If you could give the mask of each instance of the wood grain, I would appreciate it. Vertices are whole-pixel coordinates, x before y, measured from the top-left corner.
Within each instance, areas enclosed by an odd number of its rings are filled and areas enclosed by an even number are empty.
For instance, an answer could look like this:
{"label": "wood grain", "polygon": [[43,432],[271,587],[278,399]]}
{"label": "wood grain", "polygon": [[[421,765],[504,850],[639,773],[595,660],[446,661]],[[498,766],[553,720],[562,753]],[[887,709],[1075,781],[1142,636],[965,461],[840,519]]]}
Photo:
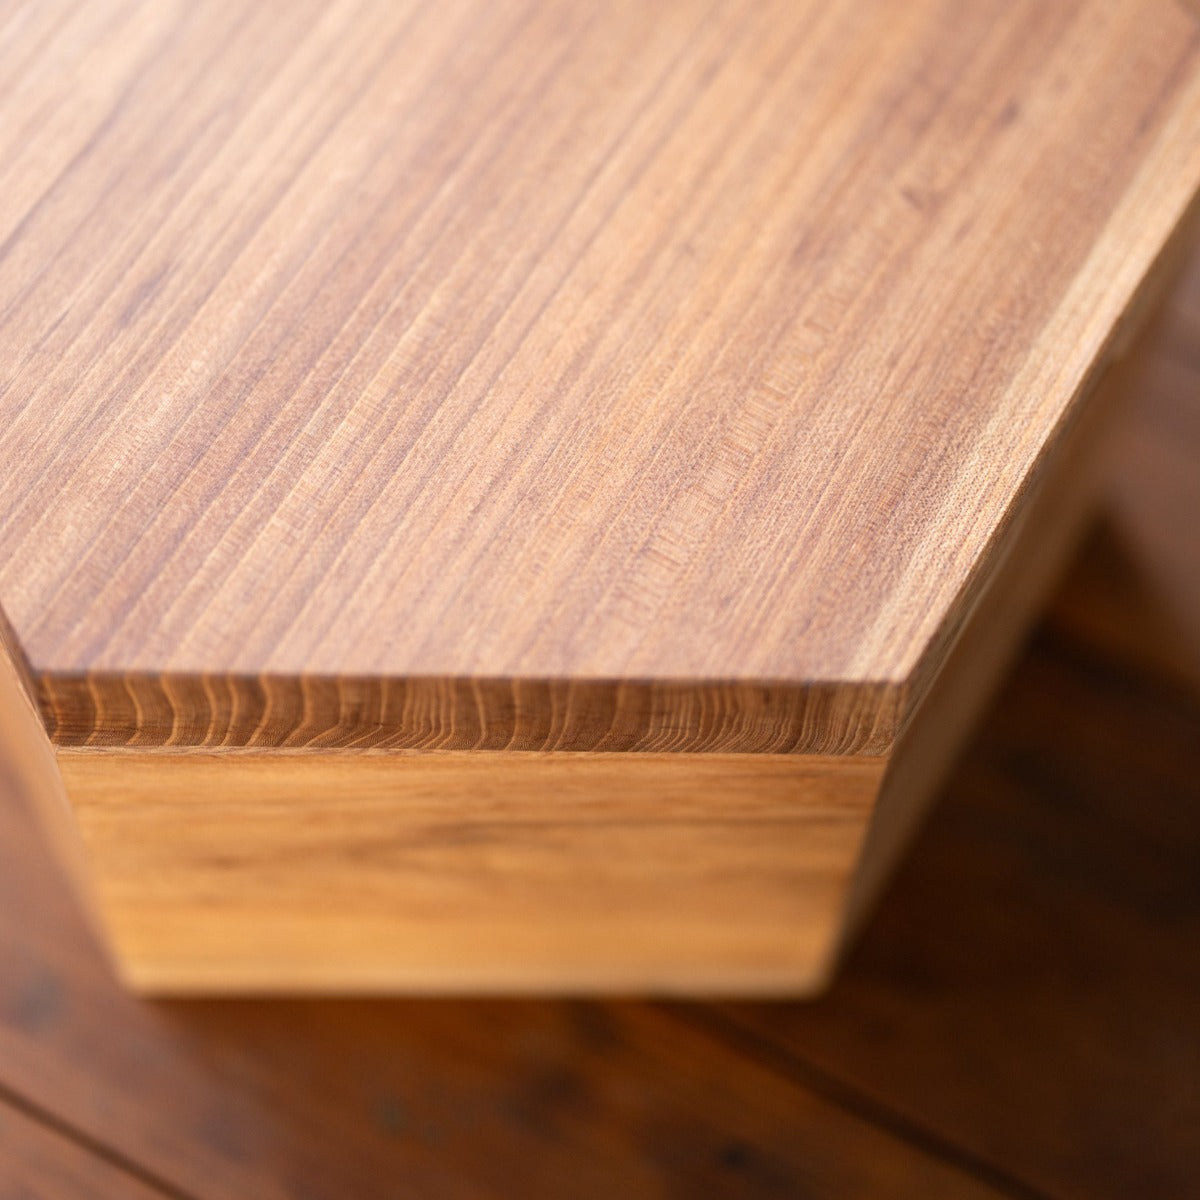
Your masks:
{"label": "wood grain", "polygon": [[[1147,464],[1129,456],[1129,433],[1149,424],[1146,408],[1161,389],[1155,385],[1164,364],[1179,356],[1177,328],[1189,307],[1191,277],[1200,258],[1200,204],[1195,203],[1148,273],[1140,293],[1140,312],[1130,311],[1115,334],[1112,358],[1085,405],[1081,405],[1044,454],[1040,471],[1026,483],[1021,504],[986,563],[987,581],[976,589],[975,604],[944,637],[943,651],[918,669],[932,671],[892,748],[855,873],[841,938],[849,945],[920,824],[975,723],[1000,684],[1015,651],[1067,567],[1078,544],[1101,505],[1109,508],[1115,479],[1137,496],[1155,491]],[[1182,544],[1177,523],[1160,527],[1151,544]],[[1185,472],[1178,469],[1157,476],[1186,494]],[[1107,577],[1088,591],[1103,597],[1117,594]],[[1186,564],[1175,564],[1177,578],[1190,579]],[[1189,649],[1186,635],[1172,653]],[[1112,573],[1118,581],[1129,574],[1119,567]],[[1128,613],[1129,596],[1118,601]]]}
{"label": "wood grain", "polygon": [[[456,679],[397,679],[358,677],[95,674],[40,674],[31,684],[45,725],[56,746],[197,749],[237,748],[326,751],[347,748],[383,750],[801,754],[880,754],[887,750],[901,691],[887,684],[848,689],[835,683],[796,687],[778,683]],[[866,726],[861,705],[869,698],[875,723]]]}
{"label": "wood grain", "polygon": [[19,652],[11,652],[0,636],[0,763],[11,782],[10,789],[19,792],[36,813],[44,836],[54,848],[61,871],[65,873],[83,910],[92,918],[96,913],[94,890],[71,805],[50,742],[38,717]]}
{"label": "wood grain", "polygon": [[[563,751],[568,731],[583,729],[590,709],[564,707],[553,752],[482,748],[488,728],[431,730],[423,750],[401,750],[392,743],[404,720],[385,721],[387,692],[380,692],[375,725],[356,739],[316,725],[316,713],[362,704],[369,693],[328,683],[325,710],[303,701],[308,719],[285,748],[234,745],[238,696],[209,679],[196,684],[199,693],[229,702],[230,724],[220,745],[137,746],[135,714],[148,712],[131,689],[126,744],[58,746],[58,763],[91,865],[100,914],[126,980],[143,991],[505,990],[801,993],[820,987],[886,881],[1090,513],[1110,442],[1146,364],[1166,352],[1158,325],[1108,373],[1099,390],[1053,443],[1001,540],[977,598],[890,755],[785,753],[697,753],[667,737],[673,752]],[[702,733],[737,732],[732,708],[692,727]],[[261,689],[254,717],[261,728],[285,702]],[[527,689],[508,696],[527,717],[537,709]],[[623,726],[611,717],[604,737],[617,743]],[[421,693],[400,690],[393,714]],[[472,748],[440,749],[459,734]]]}
{"label": "wood grain", "polygon": [[[1158,528],[1163,556],[1151,572],[1109,532],[1092,542],[954,778],[874,924],[829,997],[815,1004],[653,1007],[614,1002],[476,1001],[138,1002],[115,987],[43,842],[9,757],[0,762],[0,1094],[25,1096],[24,1118],[8,1122],[0,1099],[0,1173],[32,1160],[21,1183],[58,1196],[62,1171],[86,1160],[58,1141],[81,1138],[167,1183],[166,1194],[196,1198],[392,1196],[397,1178],[419,1195],[464,1197],[515,1189],[530,1197],[693,1194],[741,1196],[902,1194],[1090,1198],[1188,1194],[1200,1171],[1196,1078],[1200,1057],[1200,961],[1194,953],[1200,904],[1197,708],[1164,648],[1175,645],[1157,588],[1169,563],[1186,570],[1195,531],[1190,509],[1168,504],[1176,518]],[[1120,487],[1131,496],[1139,473],[1153,496],[1185,495],[1195,482],[1188,419],[1196,392],[1177,387],[1140,394],[1143,410],[1165,418],[1149,431],[1174,430],[1162,458],[1125,460]],[[1200,364],[1200,339],[1173,341],[1153,378],[1169,384]],[[93,1163],[81,1194],[111,1194],[111,1166]],[[1170,328],[1182,328],[1196,309],[1173,307]],[[1176,574],[1171,597],[1200,582]]]}
{"label": "wood grain", "polygon": [[0,536],[0,625],[14,687],[36,704],[47,820],[78,823],[100,911],[130,980],[150,987],[433,986],[775,990],[823,981],[848,907],[861,912],[1015,643],[1087,504],[1077,432],[1095,418],[1097,383],[1146,318],[1200,188],[1200,22],[1169,0],[847,2],[675,0],[662,4],[454,0],[443,3],[99,0],[95,5],[0,8]]}
{"label": "wood grain", "polygon": [[968,619],[962,622],[891,752],[859,856],[840,935],[843,947],[851,944],[942,787],[958,754],[998,688],[1015,652],[1053,590],[1094,513],[1110,464],[1112,443],[1130,409],[1129,366],[1155,354],[1158,344],[1147,339],[1123,362],[1110,368],[1096,395],[1055,446],[1050,458],[1051,467],[1030,483],[1019,520],[1024,529],[1011,530]]}
{"label": "wood grain", "polygon": [[[646,5],[297,3],[282,11],[235,2],[121,5],[14,14],[0,65],[9,118],[0,137],[0,361],[7,363],[0,403],[0,600],[40,675],[97,674],[99,740],[128,737],[127,678],[162,702],[173,675],[447,681],[437,728],[478,725],[479,701],[455,680],[635,682],[782,684],[783,712],[749,737],[770,752],[797,738],[795,688],[843,686],[849,693],[803,734],[808,749],[876,751],[902,718],[895,695],[968,601],[994,540],[1200,178],[1200,36],[1192,16],[1166,0],[1113,3],[701,4]],[[210,722],[189,710],[137,732],[141,741]]]}
{"label": "wood grain", "polygon": [[364,990],[794,992],[817,987],[832,964],[838,918],[884,763],[879,759],[822,760],[807,756],[444,753],[440,754],[157,753],[60,751],[58,760],[95,876],[98,905],[128,981],[146,990]]}

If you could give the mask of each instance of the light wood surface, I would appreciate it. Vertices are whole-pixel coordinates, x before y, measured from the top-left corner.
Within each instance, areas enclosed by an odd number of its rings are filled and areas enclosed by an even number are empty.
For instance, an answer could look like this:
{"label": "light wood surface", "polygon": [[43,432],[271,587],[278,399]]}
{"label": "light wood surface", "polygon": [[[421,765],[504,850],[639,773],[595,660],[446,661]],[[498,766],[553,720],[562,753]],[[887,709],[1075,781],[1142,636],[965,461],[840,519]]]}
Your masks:
{"label": "light wood surface", "polygon": [[[849,896],[841,936],[844,944],[856,935],[939,791],[964,742],[1003,679],[1011,658],[1056,584],[1088,522],[1105,483],[1112,445],[1130,408],[1126,365],[1112,366],[1088,406],[1055,447],[1053,469],[1043,473],[1026,494],[1020,518],[1022,529],[1011,532],[971,615],[963,623],[894,746],[871,815]],[[1138,362],[1154,353],[1157,343],[1141,343],[1132,358]]]}
{"label": "light wood surface", "polygon": [[440,754],[164,753],[61,751],[58,760],[97,879],[98,902],[128,981],[147,990],[366,990],[792,992],[813,990],[831,968],[839,915],[883,766],[881,759],[820,760],[811,756],[444,753]]}
{"label": "light wood surface", "polygon": [[811,986],[825,977],[848,910],[873,895],[1065,553],[1088,499],[1077,431],[1094,418],[1096,384],[1147,318],[1200,186],[1200,20],[1174,0],[701,3],[591,5],[575,0],[124,3],[0,7],[0,563],[1,628],[15,683],[31,697],[59,756],[42,787],[74,810],[99,909],[129,977],[145,986],[501,986],[740,989]]}
{"label": "light wood surface", "polygon": [[[903,685],[969,591],[994,538],[1200,178],[1200,26],[1173,0],[1107,3],[717,4],[454,3],[120,4],[15,9],[0,61],[8,117],[0,134],[0,359],[7,364],[0,410],[0,600],[37,672],[768,683],[872,685],[812,735],[811,749],[878,751],[898,716],[881,685]],[[108,709],[123,735],[129,703]]]}

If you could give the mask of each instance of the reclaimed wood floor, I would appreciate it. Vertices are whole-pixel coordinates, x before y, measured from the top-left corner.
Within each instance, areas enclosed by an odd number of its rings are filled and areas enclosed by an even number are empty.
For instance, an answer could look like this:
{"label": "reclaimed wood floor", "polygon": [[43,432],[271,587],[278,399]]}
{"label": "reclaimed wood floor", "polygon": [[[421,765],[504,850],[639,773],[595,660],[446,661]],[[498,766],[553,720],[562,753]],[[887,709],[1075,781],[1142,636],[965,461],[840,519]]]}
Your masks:
{"label": "reclaimed wood floor", "polygon": [[92,1197],[841,1196],[1178,1197],[1200,1188],[1200,679],[1196,518],[1200,511],[1200,263],[1189,280],[1110,511],[987,719],[838,984],[810,1005],[398,1001],[145,1003],[120,992],[94,947],[8,779],[0,784],[0,1197]]}

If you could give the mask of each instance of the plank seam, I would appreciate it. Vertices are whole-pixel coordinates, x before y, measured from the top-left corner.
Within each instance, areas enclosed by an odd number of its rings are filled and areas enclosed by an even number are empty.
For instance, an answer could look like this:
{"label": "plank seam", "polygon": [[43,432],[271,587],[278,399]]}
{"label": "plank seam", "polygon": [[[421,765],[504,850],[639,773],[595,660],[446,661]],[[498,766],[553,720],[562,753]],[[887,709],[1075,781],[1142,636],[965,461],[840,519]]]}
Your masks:
{"label": "plank seam", "polygon": [[817,1064],[791,1050],[784,1049],[733,1018],[704,1009],[692,1009],[666,1004],[659,1006],[675,1018],[705,1032],[754,1061],[857,1118],[1015,1200],[1060,1200],[1055,1194],[1040,1189]]}
{"label": "plank seam", "polygon": [[94,1157],[170,1200],[203,1200],[197,1194],[186,1191],[104,1142],[17,1091],[5,1082],[0,1081],[0,1102],[77,1146]]}

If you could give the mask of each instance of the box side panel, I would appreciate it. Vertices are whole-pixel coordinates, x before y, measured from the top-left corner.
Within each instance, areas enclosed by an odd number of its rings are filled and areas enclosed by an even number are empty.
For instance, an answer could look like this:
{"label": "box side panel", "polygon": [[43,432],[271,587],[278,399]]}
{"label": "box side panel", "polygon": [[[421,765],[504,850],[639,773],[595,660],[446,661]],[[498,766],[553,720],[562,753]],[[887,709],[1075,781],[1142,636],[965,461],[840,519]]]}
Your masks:
{"label": "box side panel", "polygon": [[1106,370],[1027,488],[1016,516],[996,551],[985,586],[949,640],[949,647],[930,679],[921,680],[922,692],[897,741],[870,825],[850,899],[845,937],[850,938],[870,909],[921,822],[962,745],[1003,678],[1004,671],[1063,571],[1101,496],[1104,482],[1121,447],[1117,442],[1131,397],[1137,392],[1147,356],[1155,352],[1162,309],[1151,304],[1164,294],[1182,259],[1182,249],[1195,241],[1195,216],[1190,217],[1164,254],[1145,290],[1144,312],[1135,316],[1114,350],[1116,359]]}
{"label": "box side panel", "polygon": [[[0,772],[10,794],[21,798],[30,808],[94,930],[99,931],[95,900],[83,847],[50,742],[32,701],[19,648],[5,636],[0,636]],[[0,613],[0,635],[8,631]]]}
{"label": "box side panel", "polygon": [[787,756],[467,753],[228,753],[214,755],[59,750],[59,762],[95,872],[99,901],[129,982],[148,991],[342,990],[788,992],[807,991],[822,982],[884,760]]}

